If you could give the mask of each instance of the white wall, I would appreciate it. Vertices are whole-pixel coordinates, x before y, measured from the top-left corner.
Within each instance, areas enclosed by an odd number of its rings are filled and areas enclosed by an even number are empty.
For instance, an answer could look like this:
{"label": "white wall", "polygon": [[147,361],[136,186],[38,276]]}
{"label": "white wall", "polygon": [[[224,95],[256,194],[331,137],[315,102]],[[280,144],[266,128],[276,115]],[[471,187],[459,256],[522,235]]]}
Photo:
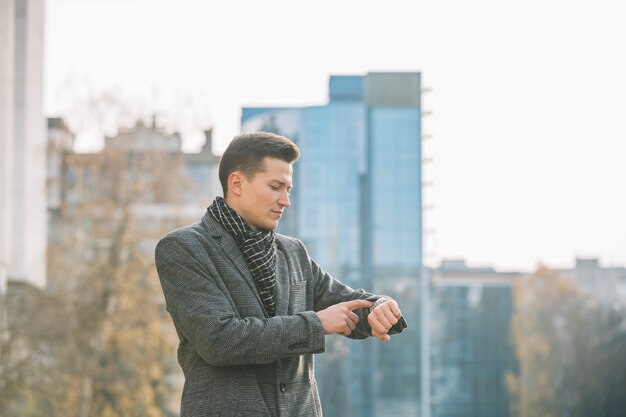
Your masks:
{"label": "white wall", "polygon": [[24,281],[40,287],[46,286],[46,272],[47,214],[45,196],[46,169],[45,165],[46,147],[45,122],[43,114],[43,46],[44,0],[0,0],[0,219],[0,278]]}

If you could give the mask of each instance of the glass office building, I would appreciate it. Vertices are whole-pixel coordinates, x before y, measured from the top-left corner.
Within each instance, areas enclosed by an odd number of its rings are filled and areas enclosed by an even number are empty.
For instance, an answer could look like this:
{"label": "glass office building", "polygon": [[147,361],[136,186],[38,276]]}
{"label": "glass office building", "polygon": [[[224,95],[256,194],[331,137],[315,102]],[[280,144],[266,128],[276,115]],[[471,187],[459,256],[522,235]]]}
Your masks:
{"label": "glass office building", "polygon": [[294,140],[303,153],[295,167],[292,206],[285,214],[278,231],[302,239],[314,259],[326,270],[354,288],[364,288],[390,295],[398,300],[410,327],[405,333],[385,345],[374,340],[351,341],[339,336],[327,337],[327,352],[315,358],[321,397],[326,416],[413,416],[418,414],[420,389],[419,308],[419,281],[422,273],[421,152],[421,81],[419,73],[370,73],[363,76],[331,76],[329,84],[329,102],[325,105],[294,108],[243,108],[242,131],[266,130],[282,134]]}
{"label": "glass office building", "polygon": [[507,372],[517,373],[518,366],[510,336],[510,325],[513,312],[512,283],[524,275],[519,273],[498,273],[488,268],[443,268],[435,271],[431,289],[431,417],[500,417],[509,415],[510,404],[506,381]]}

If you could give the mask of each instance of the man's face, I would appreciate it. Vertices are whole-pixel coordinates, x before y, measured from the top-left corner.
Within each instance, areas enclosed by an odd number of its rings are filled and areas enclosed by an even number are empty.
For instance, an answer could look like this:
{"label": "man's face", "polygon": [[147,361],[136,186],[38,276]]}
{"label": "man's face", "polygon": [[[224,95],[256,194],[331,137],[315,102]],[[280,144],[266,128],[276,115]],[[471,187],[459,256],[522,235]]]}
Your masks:
{"label": "man's face", "polygon": [[281,217],[284,209],[290,207],[289,195],[292,187],[292,165],[280,159],[267,156],[264,160],[264,168],[261,172],[257,172],[251,180],[244,177],[241,183],[241,195],[236,210],[245,221],[254,229],[272,230],[276,228]]}

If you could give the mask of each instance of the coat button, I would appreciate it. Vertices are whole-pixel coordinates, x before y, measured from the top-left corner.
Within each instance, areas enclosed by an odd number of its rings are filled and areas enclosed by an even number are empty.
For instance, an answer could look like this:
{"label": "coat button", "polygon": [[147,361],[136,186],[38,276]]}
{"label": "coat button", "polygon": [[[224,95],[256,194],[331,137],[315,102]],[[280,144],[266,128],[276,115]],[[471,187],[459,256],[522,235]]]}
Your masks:
{"label": "coat button", "polygon": [[280,391],[284,393],[286,390],[286,384],[283,382],[282,381],[279,385],[279,387]]}

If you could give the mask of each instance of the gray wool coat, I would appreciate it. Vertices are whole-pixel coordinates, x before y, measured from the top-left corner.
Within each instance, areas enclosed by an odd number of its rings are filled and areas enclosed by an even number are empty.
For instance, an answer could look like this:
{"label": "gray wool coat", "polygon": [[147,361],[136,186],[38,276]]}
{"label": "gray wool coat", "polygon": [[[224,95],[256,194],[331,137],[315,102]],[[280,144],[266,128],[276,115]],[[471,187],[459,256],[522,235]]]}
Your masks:
{"label": "gray wool coat", "polygon": [[[171,232],[157,244],[155,256],[157,269],[166,301],[166,307],[172,318],[179,338],[178,359],[185,376],[180,417],[216,417],[255,416],[290,417],[323,416],[314,374],[313,354],[323,352],[325,347],[323,326],[315,312],[340,302],[356,299],[377,299],[375,295],[348,287],[323,271],[309,256],[301,241],[277,233],[276,317],[268,317],[246,263],[233,238],[207,211],[200,222]],[[349,337],[359,339],[368,337],[372,331],[367,321],[368,309],[358,309],[359,324]]]}

